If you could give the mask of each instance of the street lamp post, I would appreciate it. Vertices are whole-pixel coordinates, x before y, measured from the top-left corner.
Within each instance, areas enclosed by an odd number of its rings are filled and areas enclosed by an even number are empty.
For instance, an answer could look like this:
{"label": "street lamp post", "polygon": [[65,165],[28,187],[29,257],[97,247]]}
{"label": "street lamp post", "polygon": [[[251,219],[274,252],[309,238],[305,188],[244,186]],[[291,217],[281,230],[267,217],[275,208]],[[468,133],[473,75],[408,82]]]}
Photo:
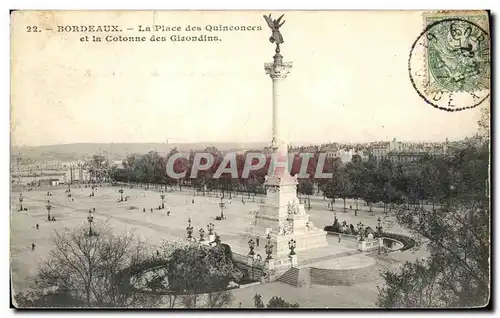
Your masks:
{"label": "street lamp post", "polygon": [[199,233],[200,237],[199,241],[202,242],[206,239],[204,239],[204,234],[205,232],[203,228],[200,228]]}
{"label": "street lamp post", "polygon": [[24,199],[22,195],[22,192],[19,197],[20,207],[20,211],[23,211],[23,208],[22,203]]}
{"label": "street lamp post", "polygon": [[364,226],[360,221],[358,224],[358,230],[360,237],[360,241],[364,241]]}
{"label": "street lamp post", "polygon": [[87,218],[89,225],[89,236],[92,236],[93,235],[92,230],[92,223],[94,218],[91,214],[89,210],[89,214]]}
{"label": "street lamp post", "polygon": [[164,209],[164,205],[165,193],[162,191],[160,195],[161,199],[161,208]]}
{"label": "street lamp post", "polygon": [[209,235],[213,235],[214,227],[215,225],[213,223],[209,223],[207,226],[208,233]]}
{"label": "street lamp post", "polygon": [[291,239],[288,243],[290,251],[289,256],[291,256],[296,255],[295,251],[296,245],[296,241],[293,239]]}
{"label": "street lamp post", "polygon": [[250,239],[248,242],[249,248],[250,250],[248,256],[252,256],[252,258],[255,254],[254,250],[255,246],[255,243],[253,239]]}
{"label": "street lamp post", "polygon": [[267,237],[268,241],[265,247],[266,253],[267,255],[266,260],[268,261],[272,259],[272,255],[273,245],[271,242],[271,236],[269,232]]}
{"label": "street lamp post", "polygon": [[51,203],[50,205],[50,200],[47,200],[47,204],[46,207],[48,214],[48,221],[51,221],[51,218],[50,211],[52,207]]}
{"label": "street lamp post", "polygon": [[225,203],[223,201],[223,197],[221,197],[221,202],[219,204],[221,210],[221,214],[220,217],[222,221],[224,219],[224,215],[223,211],[225,207]]}
{"label": "street lamp post", "polygon": [[381,252],[381,247],[380,240],[382,240],[382,233],[383,227],[382,229],[381,220],[379,216],[377,220],[378,222],[378,224],[376,228],[377,230],[377,235],[379,240],[378,253],[380,256]]}
{"label": "street lamp post", "polygon": [[381,237],[383,228],[382,229],[381,220],[379,216],[377,220],[378,224],[376,228],[377,230],[377,232],[379,237]]}
{"label": "street lamp post", "polygon": [[186,227],[187,234],[188,236],[187,238],[190,242],[192,239],[193,227],[191,225],[191,218],[189,218],[188,221],[188,227]]}
{"label": "street lamp post", "polygon": [[120,193],[120,202],[123,202],[123,192],[124,192],[123,188],[120,188],[118,192]]}

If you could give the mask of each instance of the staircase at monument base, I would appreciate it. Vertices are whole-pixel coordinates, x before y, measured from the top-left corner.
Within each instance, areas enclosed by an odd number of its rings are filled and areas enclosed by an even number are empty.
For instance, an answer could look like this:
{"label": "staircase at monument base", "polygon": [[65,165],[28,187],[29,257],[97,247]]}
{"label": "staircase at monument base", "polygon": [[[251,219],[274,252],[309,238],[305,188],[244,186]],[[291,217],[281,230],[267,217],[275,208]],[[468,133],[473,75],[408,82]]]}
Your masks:
{"label": "staircase at monument base", "polygon": [[311,282],[312,284],[327,285],[331,286],[340,285],[353,285],[357,283],[370,282],[368,281],[380,280],[380,275],[375,265],[363,268],[351,269],[334,270],[321,268],[316,268],[312,267],[310,272]]}
{"label": "staircase at monument base", "polygon": [[298,268],[292,267],[277,279],[277,280],[281,282],[286,283],[293,286],[297,286],[298,282],[298,278],[299,270]]}
{"label": "staircase at monument base", "polygon": [[292,286],[297,287],[309,286],[311,282],[310,281],[310,277],[309,268],[302,268],[292,267],[288,270],[276,280],[288,284]]}

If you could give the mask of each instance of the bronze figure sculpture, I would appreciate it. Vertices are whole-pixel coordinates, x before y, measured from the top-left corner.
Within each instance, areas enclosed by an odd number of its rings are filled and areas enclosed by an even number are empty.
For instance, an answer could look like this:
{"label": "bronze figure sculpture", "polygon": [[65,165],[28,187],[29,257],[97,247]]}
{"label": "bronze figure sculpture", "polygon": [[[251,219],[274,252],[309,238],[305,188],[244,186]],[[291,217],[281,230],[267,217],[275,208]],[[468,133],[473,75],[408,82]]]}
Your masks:
{"label": "bronze figure sculpture", "polygon": [[277,19],[272,20],[271,14],[267,15],[269,16],[263,15],[263,16],[271,30],[272,30],[272,34],[269,40],[271,43],[275,43],[276,45],[276,53],[280,53],[279,45],[285,42],[284,41],[279,29],[285,22],[285,21],[281,22],[282,17],[283,18],[284,14],[282,15]]}

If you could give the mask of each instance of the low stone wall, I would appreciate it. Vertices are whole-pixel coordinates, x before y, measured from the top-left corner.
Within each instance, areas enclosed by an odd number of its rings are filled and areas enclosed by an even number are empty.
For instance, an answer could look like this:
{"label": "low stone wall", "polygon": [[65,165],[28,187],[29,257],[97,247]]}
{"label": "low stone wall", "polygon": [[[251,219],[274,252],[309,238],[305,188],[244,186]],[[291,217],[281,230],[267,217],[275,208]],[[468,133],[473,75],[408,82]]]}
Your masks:
{"label": "low stone wall", "polygon": [[400,243],[404,246],[396,251],[401,251],[401,252],[411,248],[415,247],[416,243],[414,239],[407,235],[405,235],[397,233],[388,232],[384,232],[382,237],[385,238],[391,239]]}
{"label": "low stone wall", "polygon": [[341,234],[341,238],[342,240],[346,240],[356,242],[360,241],[359,240],[359,236],[355,235],[339,233],[338,232],[326,231],[328,235],[333,235],[338,237],[339,235],[340,234]]}

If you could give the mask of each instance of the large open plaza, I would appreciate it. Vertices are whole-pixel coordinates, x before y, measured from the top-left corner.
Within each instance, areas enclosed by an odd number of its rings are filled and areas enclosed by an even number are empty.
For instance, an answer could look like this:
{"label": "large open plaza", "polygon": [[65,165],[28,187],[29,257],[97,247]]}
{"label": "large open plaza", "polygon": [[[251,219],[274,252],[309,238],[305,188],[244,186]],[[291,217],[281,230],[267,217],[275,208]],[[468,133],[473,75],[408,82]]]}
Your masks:
{"label": "large open plaza", "polygon": [[[163,241],[186,241],[188,220],[191,219],[194,230],[193,237],[198,237],[198,229],[203,228],[206,232],[208,224],[213,223],[217,234],[221,236],[221,241],[230,245],[234,253],[245,256],[248,252],[248,247],[242,240],[241,235],[253,220],[254,216],[250,211],[259,207],[261,198],[241,194],[225,200],[224,220],[215,220],[221,213],[219,193],[196,194],[189,188],[167,190],[164,200],[165,208],[158,210],[162,202],[160,190],[131,187],[123,187],[123,197],[127,199],[120,203],[119,187],[106,186],[96,187],[93,197],[91,187],[71,186],[71,198],[66,194],[67,187],[60,187],[52,189],[42,189],[22,192],[23,206],[28,211],[19,211],[20,205],[19,199],[21,192],[11,192],[11,242],[12,280],[15,291],[22,291],[32,283],[38,264],[53,247],[51,241],[54,231],[81,226],[89,226],[88,220],[89,210],[93,211],[93,227],[106,223],[116,232],[133,231],[137,236],[153,245],[158,245]],[[379,261],[368,270],[377,275],[372,276],[369,284],[365,281],[336,284],[332,286],[317,284],[294,287],[279,281],[251,286],[234,290],[234,298],[233,305],[251,306],[253,295],[258,292],[266,296],[285,296],[306,306],[318,307],[339,306],[374,306],[377,290],[378,271],[387,268],[389,264],[394,267],[402,261],[413,259],[422,254],[410,251],[388,254],[385,261]],[[338,200],[332,212],[322,198],[312,196],[310,215],[313,223],[320,228],[333,223],[334,214],[341,221],[356,224],[360,222],[375,229],[379,217],[383,219],[387,231],[405,233],[377,206],[371,214],[366,206],[355,216],[353,211],[342,213],[343,202]],[[299,262],[307,266],[315,266],[330,262],[330,267],[339,266],[339,259],[344,266],[355,267],[359,260],[349,254],[358,254],[356,242],[344,239],[339,243],[337,235],[327,235],[328,246],[298,253]],[[47,222],[47,200],[50,200],[50,215],[57,221]],[[265,256],[262,245],[255,248],[255,252]],[[348,202],[348,207],[355,202]]]}

